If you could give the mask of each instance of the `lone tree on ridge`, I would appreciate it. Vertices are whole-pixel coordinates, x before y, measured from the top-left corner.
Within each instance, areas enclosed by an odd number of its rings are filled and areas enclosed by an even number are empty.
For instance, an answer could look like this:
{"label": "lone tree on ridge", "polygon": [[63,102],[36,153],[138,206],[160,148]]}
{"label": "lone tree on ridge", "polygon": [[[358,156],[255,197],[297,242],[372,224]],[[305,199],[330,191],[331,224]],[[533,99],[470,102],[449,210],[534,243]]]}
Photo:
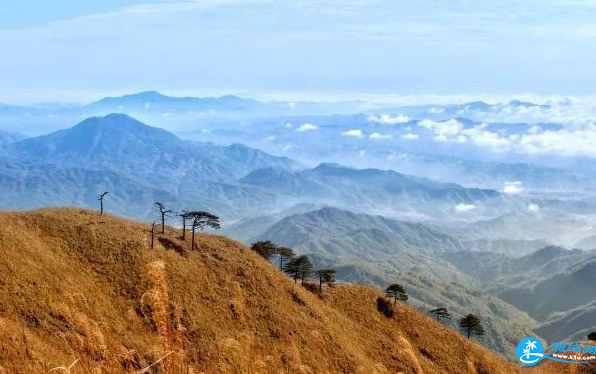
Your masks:
{"label": "lone tree on ridge", "polygon": [[404,287],[402,285],[398,284],[392,284],[387,287],[385,291],[387,296],[393,299],[393,304],[395,305],[398,299],[399,300],[404,302],[408,300],[408,296],[406,291]]}
{"label": "lone tree on ridge", "polygon": [[98,199],[100,203],[100,215],[103,215],[103,203],[105,196],[110,192],[106,191],[102,191],[98,196]]}

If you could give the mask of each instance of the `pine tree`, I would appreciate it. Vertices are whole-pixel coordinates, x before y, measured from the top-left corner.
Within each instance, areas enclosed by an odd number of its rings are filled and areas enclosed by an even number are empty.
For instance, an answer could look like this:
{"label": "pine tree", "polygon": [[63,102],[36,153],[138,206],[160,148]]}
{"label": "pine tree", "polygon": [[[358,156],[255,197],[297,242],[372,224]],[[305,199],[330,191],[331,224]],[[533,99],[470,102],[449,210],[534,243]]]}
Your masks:
{"label": "pine tree", "polygon": [[321,269],[316,271],[316,274],[319,278],[319,291],[321,294],[322,290],[322,284],[325,283],[331,284],[335,282],[335,275],[336,271],[332,269]]}
{"label": "pine tree", "polygon": [[264,241],[259,241],[252,244],[250,248],[266,260],[269,261],[272,255],[274,255],[277,251],[278,247],[272,242],[268,240]]}
{"label": "pine tree", "polygon": [[459,322],[460,329],[467,334],[468,340],[472,334],[479,336],[483,336],[485,332],[481,322],[480,318],[475,315],[470,313],[460,319]]}
{"label": "pine tree", "polygon": [[437,308],[430,311],[430,313],[435,315],[438,322],[439,320],[439,323],[442,318],[448,319],[451,319],[451,315],[446,308],[442,307],[438,308]]}
{"label": "pine tree", "polygon": [[309,259],[306,255],[302,255],[297,257],[292,258],[284,267],[284,271],[293,279],[294,279],[296,283],[298,279],[301,279],[303,285],[305,279],[308,278],[312,269],[312,264]]}
{"label": "pine tree", "polygon": [[195,232],[197,228],[201,230],[207,227],[214,229],[218,229],[221,227],[219,217],[215,215],[208,212],[202,211],[190,211],[186,213],[191,220],[191,227],[192,231],[191,240],[191,250],[194,250]]}
{"label": "pine tree", "polygon": [[295,255],[293,250],[291,248],[285,247],[277,247],[275,252],[279,257],[279,261],[280,271],[283,271],[284,260],[291,259]]}
{"label": "pine tree", "polygon": [[394,306],[398,300],[406,302],[409,298],[406,291],[402,285],[398,284],[391,284],[385,290],[387,297],[393,298],[394,302]]}

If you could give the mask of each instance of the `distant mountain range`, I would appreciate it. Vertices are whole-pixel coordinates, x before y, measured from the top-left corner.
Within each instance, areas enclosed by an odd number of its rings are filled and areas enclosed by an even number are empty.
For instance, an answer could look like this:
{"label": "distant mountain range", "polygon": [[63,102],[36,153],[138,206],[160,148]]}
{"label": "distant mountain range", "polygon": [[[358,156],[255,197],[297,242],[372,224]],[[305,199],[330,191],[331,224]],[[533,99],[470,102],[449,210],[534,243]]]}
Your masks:
{"label": "distant mountain range", "polygon": [[230,227],[225,231],[233,237],[238,227],[241,234],[252,231],[256,235],[251,238],[243,237],[246,244],[258,240],[271,240],[280,245],[290,246],[300,253],[308,253],[319,267],[332,267],[338,270],[338,279],[382,287],[397,280],[406,285],[416,306],[424,310],[441,305],[463,313],[462,305],[473,305],[476,312],[491,321],[490,346],[502,352],[510,352],[519,339],[516,333],[544,336],[549,343],[583,337],[579,334],[596,328],[590,307],[596,298],[593,286],[596,282],[595,260],[596,252],[545,245],[539,248],[541,241],[519,241],[498,239],[496,243],[484,238],[484,244],[445,234],[424,224],[400,221],[327,207],[313,211],[291,214],[276,221],[260,217],[252,221],[246,220]]}
{"label": "distant mountain range", "polygon": [[[596,177],[590,161],[561,157],[499,152],[474,145],[471,141],[451,142],[437,142],[434,130],[419,124],[426,120],[438,121],[437,126],[457,126],[470,131],[479,128],[505,138],[518,136],[533,130],[545,131],[562,129],[560,124],[550,123],[489,121],[479,114],[532,110],[547,110],[551,106],[519,101],[497,104],[478,102],[450,105],[428,105],[395,108],[359,101],[324,103],[318,102],[263,101],[231,95],[216,97],[170,97],[154,90],[115,97],[109,97],[84,105],[46,105],[28,106],[0,105],[0,128],[32,136],[49,133],[85,118],[123,112],[140,120],[171,131],[186,139],[223,144],[240,143],[276,155],[288,156],[302,163],[313,166],[322,162],[334,163],[360,168],[394,169],[403,173],[443,182],[455,182],[463,185],[501,190],[506,182],[521,181],[525,193],[546,189],[559,192],[590,191],[596,189]],[[300,131],[305,124],[313,131]]]}
{"label": "distant mountain range", "polygon": [[332,103],[275,101],[263,101],[231,95],[216,97],[180,97],[168,96],[155,91],[147,91],[115,97],[107,97],[88,104],[48,104],[24,106],[0,104],[0,122],[2,128],[31,135],[37,135],[65,128],[65,124],[77,122],[82,118],[97,116],[104,116],[111,113],[124,113],[169,129],[187,129],[193,124],[210,123],[224,121],[245,121],[250,119],[289,115],[328,115],[338,113],[357,113],[371,108],[370,104],[359,101],[336,102]]}
{"label": "distant mountain range", "polygon": [[[411,302],[424,312],[442,305],[458,313],[465,313],[469,306],[490,323],[486,343],[494,349],[511,355],[521,335],[529,334],[535,322],[522,312],[496,297],[481,293],[480,281],[458,269],[442,256],[466,251],[467,247],[460,240],[427,227],[423,224],[393,220],[383,217],[356,213],[329,207],[313,211],[289,215],[263,230],[261,217],[253,220],[253,230],[257,235],[245,242],[250,243],[256,240],[271,240],[280,245],[293,247],[298,253],[305,253],[314,259],[316,267],[331,267],[337,270],[338,278],[342,281],[373,285],[382,288],[393,282],[405,284],[411,297]],[[237,225],[241,229],[241,233],[251,231],[248,220]],[[229,227],[225,233],[235,236],[234,227]],[[495,254],[485,253],[488,257]]]}
{"label": "distant mountain range", "polygon": [[43,206],[57,203],[96,206],[95,195],[102,189],[111,191],[112,208],[118,213],[145,219],[151,212],[150,200],[163,200],[175,209],[197,206],[212,210],[228,219],[234,219],[287,209],[296,204],[313,204],[343,206],[366,212],[384,212],[390,215],[413,215],[437,218],[453,215],[458,205],[478,205],[478,211],[494,215],[505,207],[504,197],[494,190],[465,188],[455,184],[439,183],[394,172],[374,169],[354,169],[335,164],[322,164],[312,169],[306,169],[300,164],[288,158],[275,156],[238,144],[222,146],[211,143],[182,140],[173,134],[161,129],[148,126],[127,115],[111,114],[104,117],[91,117],[71,128],[46,135],[5,143],[1,177],[6,181],[1,187],[5,190],[0,199],[2,206],[13,208]]}
{"label": "distant mountain range", "polygon": [[311,203],[321,203],[366,212],[373,212],[393,216],[411,216],[418,219],[433,217],[444,217],[453,215],[458,205],[479,205],[479,210],[486,206],[496,207],[496,200],[500,200],[501,194],[494,190],[470,188],[465,188],[456,184],[447,184],[410,176],[388,170],[348,168],[337,164],[321,164],[315,168],[295,172],[273,168],[255,170],[240,180],[244,184],[275,191],[292,199],[306,199]]}
{"label": "distant mountain range", "polygon": [[64,204],[74,204],[92,207],[96,205],[96,195],[101,190],[111,191],[106,205],[118,213],[145,219],[150,214],[153,203],[158,200],[177,208],[197,206],[214,210],[223,214],[234,215],[241,210],[274,202],[275,198],[253,188],[241,186],[234,181],[255,169],[266,167],[299,168],[299,164],[287,158],[273,156],[241,145],[221,146],[208,143],[185,141],[166,131],[148,126],[126,115],[115,114],[104,117],[90,118],[67,130],[61,130],[51,134],[10,143],[6,148],[6,154],[0,167],[0,177],[3,181],[0,202],[3,207],[18,208]]}

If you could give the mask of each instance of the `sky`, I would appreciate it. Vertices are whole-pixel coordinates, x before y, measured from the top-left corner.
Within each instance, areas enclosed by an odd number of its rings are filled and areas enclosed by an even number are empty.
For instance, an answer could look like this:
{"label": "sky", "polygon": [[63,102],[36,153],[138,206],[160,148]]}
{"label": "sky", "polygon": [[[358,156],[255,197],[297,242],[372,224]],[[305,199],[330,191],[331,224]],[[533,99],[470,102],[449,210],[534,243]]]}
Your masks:
{"label": "sky", "polygon": [[459,0],[443,1],[415,0],[183,0],[22,0],[16,1],[0,0],[0,102],[87,101],[106,95],[157,89],[169,93],[272,95],[293,92],[323,96],[358,94],[391,95],[507,95],[520,94],[593,95],[596,84],[596,2],[575,0],[555,1],[550,0],[498,1]]}

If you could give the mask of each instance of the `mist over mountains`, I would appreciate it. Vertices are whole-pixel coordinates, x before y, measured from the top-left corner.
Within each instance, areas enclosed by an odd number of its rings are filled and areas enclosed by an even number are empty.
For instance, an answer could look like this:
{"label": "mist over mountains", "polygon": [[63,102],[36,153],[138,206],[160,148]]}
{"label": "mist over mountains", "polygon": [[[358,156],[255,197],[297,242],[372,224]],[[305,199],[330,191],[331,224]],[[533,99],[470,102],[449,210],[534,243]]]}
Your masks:
{"label": "mist over mountains", "polygon": [[[153,91],[102,99],[87,105],[0,106],[0,208],[24,209],[63,205],[97,208],[97,193],[107,190],[106,208],[110,212],[145,221],[156,220],[153,204],[159,200],[172,210],[197,209],[210,211],[223,219],[223,233],[249,244],[256,240],[270,240],[310,256],[317,267],[334,267],[340,281],[365,284],[382,288],[396,280],[407,287],[413,305],[423,311],[442,306],[462,315],[472,310],[485,319],[488,333],[482,343],[511,357],[520,338],[532,335],[551,340],[575,339],[595,326],[592,320],[596,226],[596,175],[589,145],[592,130],[587,123],[573,122],[570,114],[576,103],[555,102],[540,104],[514,100],[499,104],[476,102],[448,105],[391,106],[356,101],[334,103],[261,101],[228,95],[215,98],[171,97]],[[569,289],[577,290],[581,295],[566,295]],[[167,223],[178,225],[173,215]],[[568,149],[576,144],[577,152]]]}

